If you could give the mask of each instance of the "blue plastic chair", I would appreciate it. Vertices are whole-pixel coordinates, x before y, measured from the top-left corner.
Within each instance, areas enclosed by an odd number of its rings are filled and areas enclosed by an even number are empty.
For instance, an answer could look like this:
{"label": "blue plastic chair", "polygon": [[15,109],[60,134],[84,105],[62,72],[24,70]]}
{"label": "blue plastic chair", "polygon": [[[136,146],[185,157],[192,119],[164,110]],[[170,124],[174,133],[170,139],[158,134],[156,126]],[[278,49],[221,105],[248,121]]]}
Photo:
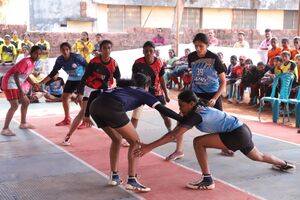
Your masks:
{"label": "blue plastic chair", "polygon": [[[285,119],[285,115],[286,113],[288,117],[288,121],[290,121],[289,111],[288,109],[288,105],[287,105],[289,97],[293,82],[294,78],[293,74],[289,72],[288,72],[277,75],[275,78],[272,85],[272,89],[271,96],[269,97],[265,97],[261,98],[260,102],[259,111],[259,122],[260,120],[260,116],[264,102],[266,101],[271,102],[272,108],[272,114],[273,122],[276,123],[278,119],[280,110],[279,111],[279,106],[281,102],[284,103],[283,114],[283,124]],[[275,97],[277,85],[280,84],[279,93],[279,94],[278,98]]]}
{"label": "blue plastic chair", "polygon": [[298,129],[300,126],[300,85],[298,88],[298,93],[296,99],[288,99],[287,105],[289,106],[289,104],[294,104],[295,106],[295,119],[296,117],[295,124],[295,125]]}

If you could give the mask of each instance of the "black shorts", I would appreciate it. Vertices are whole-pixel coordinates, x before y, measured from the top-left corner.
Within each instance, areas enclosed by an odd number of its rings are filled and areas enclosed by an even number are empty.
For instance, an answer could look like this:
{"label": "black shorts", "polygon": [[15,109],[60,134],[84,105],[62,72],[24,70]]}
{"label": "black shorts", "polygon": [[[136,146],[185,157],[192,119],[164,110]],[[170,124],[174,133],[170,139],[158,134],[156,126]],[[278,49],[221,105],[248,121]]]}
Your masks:
{"label": "black shorts", "polygon": [[67,80],[67,81],[64,87],[63,93],[72,93],[76,91],[77,91],[77,89],[81,81],[73,81]]}
{"label": "black shorts", "polygon": [[115,99],[111,97],[103,95],[102,95],[98,97],[91,103],[90,109],[90,113],[93,119],[99,128],[108,127],[115,128],[119,128],[129,123],[130,121],[121,103]]}
{"label": "black shorts", "polygon": [[51,95],[57,98],[61,98],[62,97],[61,93],[60,95],[52,94]]}
{"label": "black shorts", "polygon": [[[212,99],[216,93],[216,92],[212,93],[195,93],[197,96],[198,97],[202,99],[204,99],[208,101]],[[214,108],[219,109],[217,110],[223,111],[222,104],[222,100],[220,96],[216,101]]]}
{"label": "black shorts", "polygon": [[252,134],[250,130],[246,124],[243,124],[243,125],[230,132],[220,133],[219,134],[221,140],[227,148],[233,151],[241,150],[240,151],[244,154],[246,155],[254,148],[254,144],[252,140]]}
{"label": "black shorts", "polygon": [[155,96],[162,105],[166,105],[165,97],[162,95],[160,96]]}

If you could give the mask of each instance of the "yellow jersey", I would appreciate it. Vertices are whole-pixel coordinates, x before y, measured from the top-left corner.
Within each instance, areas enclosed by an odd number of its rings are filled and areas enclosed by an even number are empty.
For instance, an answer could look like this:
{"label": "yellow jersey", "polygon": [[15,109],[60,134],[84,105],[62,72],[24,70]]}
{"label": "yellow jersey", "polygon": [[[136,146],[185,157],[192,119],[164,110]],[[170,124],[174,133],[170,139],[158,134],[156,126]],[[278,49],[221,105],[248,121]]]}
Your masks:
{"label": "yellow jersey", "polygon": [[34,44],[30,41],[29,40],[25,42],[24,39],[22,42],[21,40],[20,49],[25,50],[31,51],[30,50],[33,45]]}
{"label": "yellow jersey", "polygon": [[0,37],[0,45],[4,44],[4,39]]}
{"label": "yellow jersey", "polygon": [[22,41],[18,38],[13,38],[12,37],[11,42],[15,47],[18,53],[19,48],[20,49],[22,48],[20,46]]}
{"label": "yellow jersey", "polygon": [[84,42],[87,47],[87,49],[85,49],[83,44],[82,43],[82,42],[79,38],[79,41],[78,39],[72,47],[72,50],[76,53],[78,53],[82,55],[88,63],[89,63],[89,62],[91,58],[90,56],[94,49],[94,44],[90,41]]}
{"label": "yellow jersey", "polygon": [[43,51],[48,50],[48,53],[42,53],[40,57],[40,59],[45,59],[49,57],[50,44],[45,39],[44,42],[42,42],[40,41],[35,44],[35,45],[39,46],[42,50]]}
{"label": "yellow jersey", "polygon": [[14,45],[11,43],[7,45],[4,43],[5,44],[0,45],[0,53],[2,62],[8,63],[13,62],[17,54],[17,51]]}

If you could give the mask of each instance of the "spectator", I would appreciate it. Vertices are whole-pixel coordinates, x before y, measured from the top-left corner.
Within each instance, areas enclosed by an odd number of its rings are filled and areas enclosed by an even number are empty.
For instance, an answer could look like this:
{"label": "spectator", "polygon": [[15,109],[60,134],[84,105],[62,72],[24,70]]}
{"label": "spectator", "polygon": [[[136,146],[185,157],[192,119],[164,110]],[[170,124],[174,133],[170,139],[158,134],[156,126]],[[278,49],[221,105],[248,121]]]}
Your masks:
{"label": "spectator", "polygon": [[225,70],[225,75],[227,72],[227,67],[223,59],[223,53],[222,52],[218,52],[217,54],[219,58],[222,63],[222,65]]}
{"label": "spectator", "polygon": [[241,55],[239,58],[239,65],[235,66],[232,70],[231,76],[232,80],[230,83],[232,86],[229,88],[232,88],[230,92],[230,98],[228,100],[229,103],[232,103],[236,100],[234,99],[239,100],[238,89],[241,82],[241,79],[243,74],[243,70],[245,66],[246,57]]}
{"label": "spectator", "polygon": [[[170,79],[176,84],[174,85],[178,85],[178,89],[181,89],[182,87],[181,83],[178,81],[178,77],[182,77],[183,79],[183,75],[187,72],[188,72],[188,56],[190,52],[190,49],[185,49],[184,52],[185,52],[185,56],[181,57],[179,60],[175,61],[173,65],[174,65],[174,69],[172,73],[170,75]],[[186,82],[185,81],[185,86],[190,83]],[[188,75],[187,73],[186,75]]]}
{"label": "spectator", "polygon": [[281,67],[282,72],[284,73],[289,71],[290,72],[294,74],[295,76],[295,81],[298,81],[298,71],[296,63],[294,61],[290,60],[290,57],[291,55],[289,51],[283,51],[281,54],[282,60],[283,58],[283,63]]}
{"label": "spectator", "polygon": [[271,29],[265,29],[265,38],[261,43],[259,47],[260,50],[269,50],[271,47],[271,43],[272,33]]}
{"label": "spectator", "polygon": [[249,101],[248,105],[257,105],[257,99],[259,98],[259,94],[260,82],[261,78],[263,77],[266,72],[267,68],[266,68],[264,63],[263,62],[259,62],[256,67],[250,68],[252,69],[251,71],[250,84],[251,91],[250,94],[250,103]]}
{"label": "spectator", "polygon": [[293,40],[294,46],[296,48],[291,51],[291,59],[294,59],[295,57],[295,55],[300,54],[300,37],[298,36],[296,36]]}
{"label": "spectator", "polygon": [[23,41],[21,42],[19,51],[23,54],[24,54],[24,57],[28,57],[26,56],[28,55],[30,50],[33,45],[34,44],[30,41],[30,37],[29,33],[25,32],[23,35]]}
{"label": "spectator", "polygon": [[[48,69],[48,60],[49,56],[50,46],[49,42],[45,40],[45,35],[47,35],[43,32],[40,32],[39,35],[39,41],[35,44],[38,46],[42,49],[42,54],[41,54],[39,62],[36,63],[36,65],[35,69],[42,69],[41,73],[44,73],[46,76],[46,69]],[[36,66],[38,65],[43,65],[41,66]]]}
{"label": "spectator", "polygon": [[152,40],[153,43],[157,46],[165,45],[165,38],[161,35],[162,31],[162,29],[160,28],[157,29],[157,34]]}
{"label": "spectator", "polygon": [[0,34],[0,44],[1,46],[4,42],[4,40],[1,36],[1,31]]}
{"label": "spectator", "polygon": [[254,65],[252,60],[248,58],[248,59],[245,60],[245,67],[244,67],[242,75],[241,82],[239,86],[239,94],[240,100],[239,98],[239,103],[243,102],[244,96],[244,90],[248,87],[250,87],[251,81],[253,77],[252,71],[254,67],[255,68],[257,67]]}
{"label": "spectator", "polygon": [[72,45],[72,50],[76,53],[78,53],[82,55],[88,64],[91,58],[90,54],[92,53],[94,49],[94,45],[89,39],[88,33],[84,31],[84,32],[81,33],[81,38],[77,40],[73,46]]}
{"label": "spectator", "polygon": [[96,36],[96,41],[94,45],[94,49],[92,53],[94,57],[95,56],[96,57],[97,55],[98,57],[101,51],[100,48],[100,44],[103,38],[103,36],[99,33],[97,33]]}
{"label": "spectator", "polygon": [[208,33],[208,38],[209,46],[218,46],[219,41],[218,40],[215,36],[214,30],[210,30]]}
{"label": "spectator", "polygon": [[15,61],[17,54],[17,52],[15,46],[11,43],[11,39],[10,35],[5,35],[4,39],[4,43],[1,45],[0,46],[0,62],[1,60],[3,64],[9,64],[13,65]]}
{"label": "spectator", "polygon": [[231,74],[232,70],[237,64],[237,56],[236,55],[232,55],[230,58],[230,63],[227,69],[226,73],[226,77],[229,77]]}
{"label": "spectator", "polygon": [[17,51],[17,56],[18,58],[18,54],[21,52],[19,52],[21,43],[22,41],[18,38],[18,34],[16,30],[12,32],[12,37],[11,42],[15,47]]}
{"label": "spectator", "polygon": [[46,83],[46,94],[43,96],[46,98],[46,102],[60,102],[62,101],[62,97],[64,84],[64,80],[60,77],[58,72],[51,80]]}
{"label": "spectator", "polygon": [[174,50],[173,49],[169,49],[168,55],[169,53],[169,58],[166,62],[165,72],[164,77],[166,81],[167,85],[167,86],[170,90],[172,87],[172,80],[170,79],[170,75],[174,69],[175,68],[174,63],[178,58],[177,58]]}
{"label": "spectator", "polygon": [[281,54],[282,49],[279,47],[278,46],[278,39],[275,37],[274,36],[271,40],[271,48],[272,49],[268,50],[268,55],[267,53],[268,59],[268,63],[267,61],[268,65],[269,65],[273,67],[274,65],[274,61],[273,61],[275,57]]}
{"label": "spectator", "polygon": [[291,53],[292,50],[291,49],[289,46],[289,39],[287,37],[283,37],[285,38],[282,38],[281,42],[282,46],[282,52],[285,51],[287,51]]}
{"label": "spectator", "polygon": [[300,54],[296,54],[294,58],[295,64],[296,62],[298,73],[298,83],[300,83],[300,75],[299,77],[300,73]]}
{"label": "spectator", "polygon": [[238,42],[235,43],[233,47],[234,48],[249,48],[249,44],[246,40],[245,42],[245,33],[241,31],[239,32],[238,33]]}

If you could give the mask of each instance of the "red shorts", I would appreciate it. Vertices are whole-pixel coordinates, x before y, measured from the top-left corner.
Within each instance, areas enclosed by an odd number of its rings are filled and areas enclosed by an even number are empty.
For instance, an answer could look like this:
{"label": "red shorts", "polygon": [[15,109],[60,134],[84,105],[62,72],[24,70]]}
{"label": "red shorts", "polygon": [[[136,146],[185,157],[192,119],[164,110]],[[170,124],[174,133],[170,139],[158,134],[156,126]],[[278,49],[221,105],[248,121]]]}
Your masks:
{"label": "red shorts", "polygon": [[5,95],[8,101],[9,100],[15,100],[19,99],[19,90],[17,89],[5,89],[3,90]]}

